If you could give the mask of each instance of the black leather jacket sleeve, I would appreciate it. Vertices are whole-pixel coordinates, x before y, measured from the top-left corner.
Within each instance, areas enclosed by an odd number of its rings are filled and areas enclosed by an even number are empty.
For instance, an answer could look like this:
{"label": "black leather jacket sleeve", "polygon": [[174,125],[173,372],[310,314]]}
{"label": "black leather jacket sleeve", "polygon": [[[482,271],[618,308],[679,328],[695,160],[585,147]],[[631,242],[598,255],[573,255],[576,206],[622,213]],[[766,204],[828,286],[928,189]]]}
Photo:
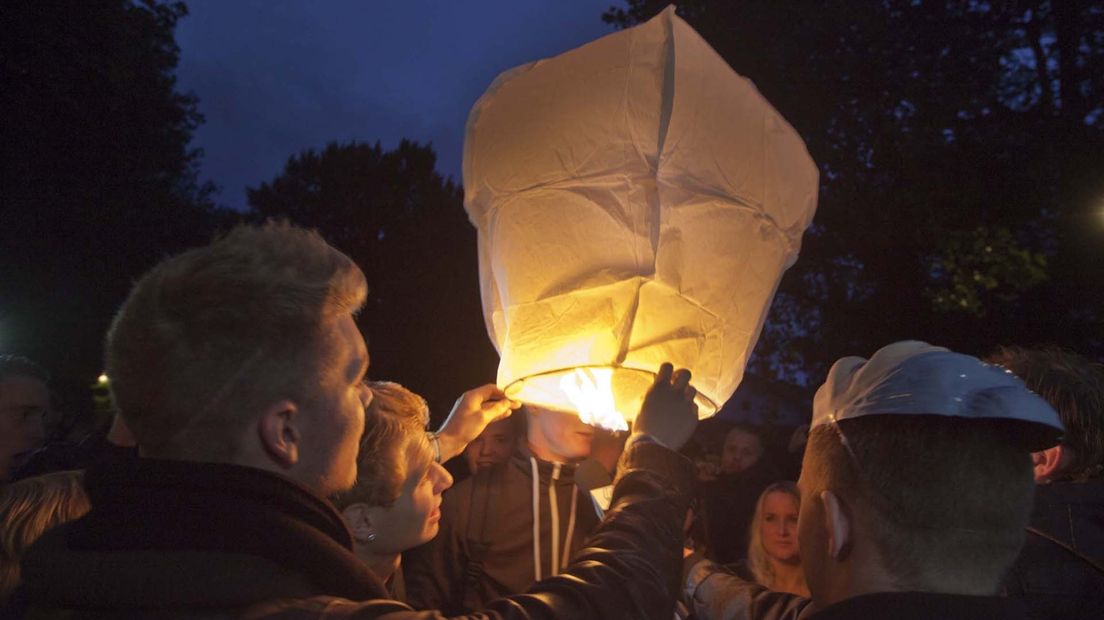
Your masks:
{"label": "black leather jacket sleeve", "polygon": [[[559,618],[582,620],[652,619],[671,620],[680,589],[684,523],[691,497],[693,470],[688,460],[643,436],[635,435],[627,442],[614,492],[612,508],[565,573],[537,582],[527,592],[491,602],[483,611],[462,618],[516,620]],[[415,611],[401,602],[383,600],[359,602],[323,597],[309,599],[274,601],[245,615],[251,618],[329,618],[406,620],[438,620],[446,617],[437,611]]]}

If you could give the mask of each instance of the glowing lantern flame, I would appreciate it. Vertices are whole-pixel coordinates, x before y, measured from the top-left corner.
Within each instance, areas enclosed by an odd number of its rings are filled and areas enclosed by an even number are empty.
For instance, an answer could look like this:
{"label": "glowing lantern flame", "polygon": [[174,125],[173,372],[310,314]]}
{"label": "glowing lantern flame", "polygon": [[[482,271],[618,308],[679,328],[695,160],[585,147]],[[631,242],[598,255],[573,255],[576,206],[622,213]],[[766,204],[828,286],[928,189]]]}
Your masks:
{"label": "glowing lantern flame", "polygon": [[585,423],[616,431],[628,430],[625,415],[616,408],[612,384],[613,370],[609,368],[575,368],[574,372],[564,375],[560,382],[560,387],[572,404],[574,409]]}

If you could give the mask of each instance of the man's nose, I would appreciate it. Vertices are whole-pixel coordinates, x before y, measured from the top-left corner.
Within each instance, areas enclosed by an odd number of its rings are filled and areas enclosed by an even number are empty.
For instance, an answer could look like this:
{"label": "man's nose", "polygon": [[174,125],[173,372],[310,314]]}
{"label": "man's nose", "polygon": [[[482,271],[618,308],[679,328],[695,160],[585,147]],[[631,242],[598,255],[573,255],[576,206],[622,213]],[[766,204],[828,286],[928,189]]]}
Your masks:
{"label": "man's nose", "polygon": [[451,474],[442,466],[440,464],[434,463],[436,474],[437,472],[437,480],[434,486],[435,495],[442,493],[453,485],[454,480]]}

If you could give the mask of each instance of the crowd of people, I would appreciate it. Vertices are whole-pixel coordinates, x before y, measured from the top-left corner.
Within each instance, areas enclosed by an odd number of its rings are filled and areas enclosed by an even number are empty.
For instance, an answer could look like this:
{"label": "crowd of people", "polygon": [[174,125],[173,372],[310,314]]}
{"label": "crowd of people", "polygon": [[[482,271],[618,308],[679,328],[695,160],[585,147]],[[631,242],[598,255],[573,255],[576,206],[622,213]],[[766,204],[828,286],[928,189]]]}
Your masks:
{"label": "crowd of people", "polygon": [[281,223],[239,227],[214,243],[165,260],[136,283],[106,334],[106,368],[117,413],[109,429],[76,443],[44,445],[44,419],[51,406],[47,370],[19,355],[0,356],[0,616],[36,618],[677,618],[1086,618],[1099,616],[1104,599],[1104,366],[1066,350],[1005,348],[984,360],[918,342],[891,343],[869,356],[841,358],[816,393],[800,468],[771,459],[760,428],[733,424],[713,460],[685,448],[698,422],[690,371],[661,365],[628,434],[613,434],[586,425],[575,414],[513,401],[492,384],[463,393],[440,428],[430,432],[427,402],[398,383],[370,380],[368,348],[353,319],[368,294],[362,270],[316,233]]}

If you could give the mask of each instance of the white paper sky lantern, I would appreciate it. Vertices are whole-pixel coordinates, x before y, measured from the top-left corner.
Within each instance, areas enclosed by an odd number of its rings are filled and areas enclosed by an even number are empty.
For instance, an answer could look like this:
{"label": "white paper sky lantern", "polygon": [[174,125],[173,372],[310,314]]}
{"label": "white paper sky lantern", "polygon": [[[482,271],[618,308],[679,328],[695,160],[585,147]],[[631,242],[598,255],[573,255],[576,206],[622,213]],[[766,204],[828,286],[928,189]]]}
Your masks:
{"label": "white paper sky lantern", "polygon": [[800,137],[746,79],[738,75],[670,8],[645,24],[607,36],[559,56],[521,66],[500,75],[473,107],[468,120],[464,160],[465,207],[478,232],[482,300],[488,331],[501,356],[497,380],[512,397],[535,404],[578,412],[587,422],[621,429],[634,417],[654,372],[664,360],[692,370],[702,418],[712,414],[737,389],[783,271],[793,263],[816,206],[818,172]]}

